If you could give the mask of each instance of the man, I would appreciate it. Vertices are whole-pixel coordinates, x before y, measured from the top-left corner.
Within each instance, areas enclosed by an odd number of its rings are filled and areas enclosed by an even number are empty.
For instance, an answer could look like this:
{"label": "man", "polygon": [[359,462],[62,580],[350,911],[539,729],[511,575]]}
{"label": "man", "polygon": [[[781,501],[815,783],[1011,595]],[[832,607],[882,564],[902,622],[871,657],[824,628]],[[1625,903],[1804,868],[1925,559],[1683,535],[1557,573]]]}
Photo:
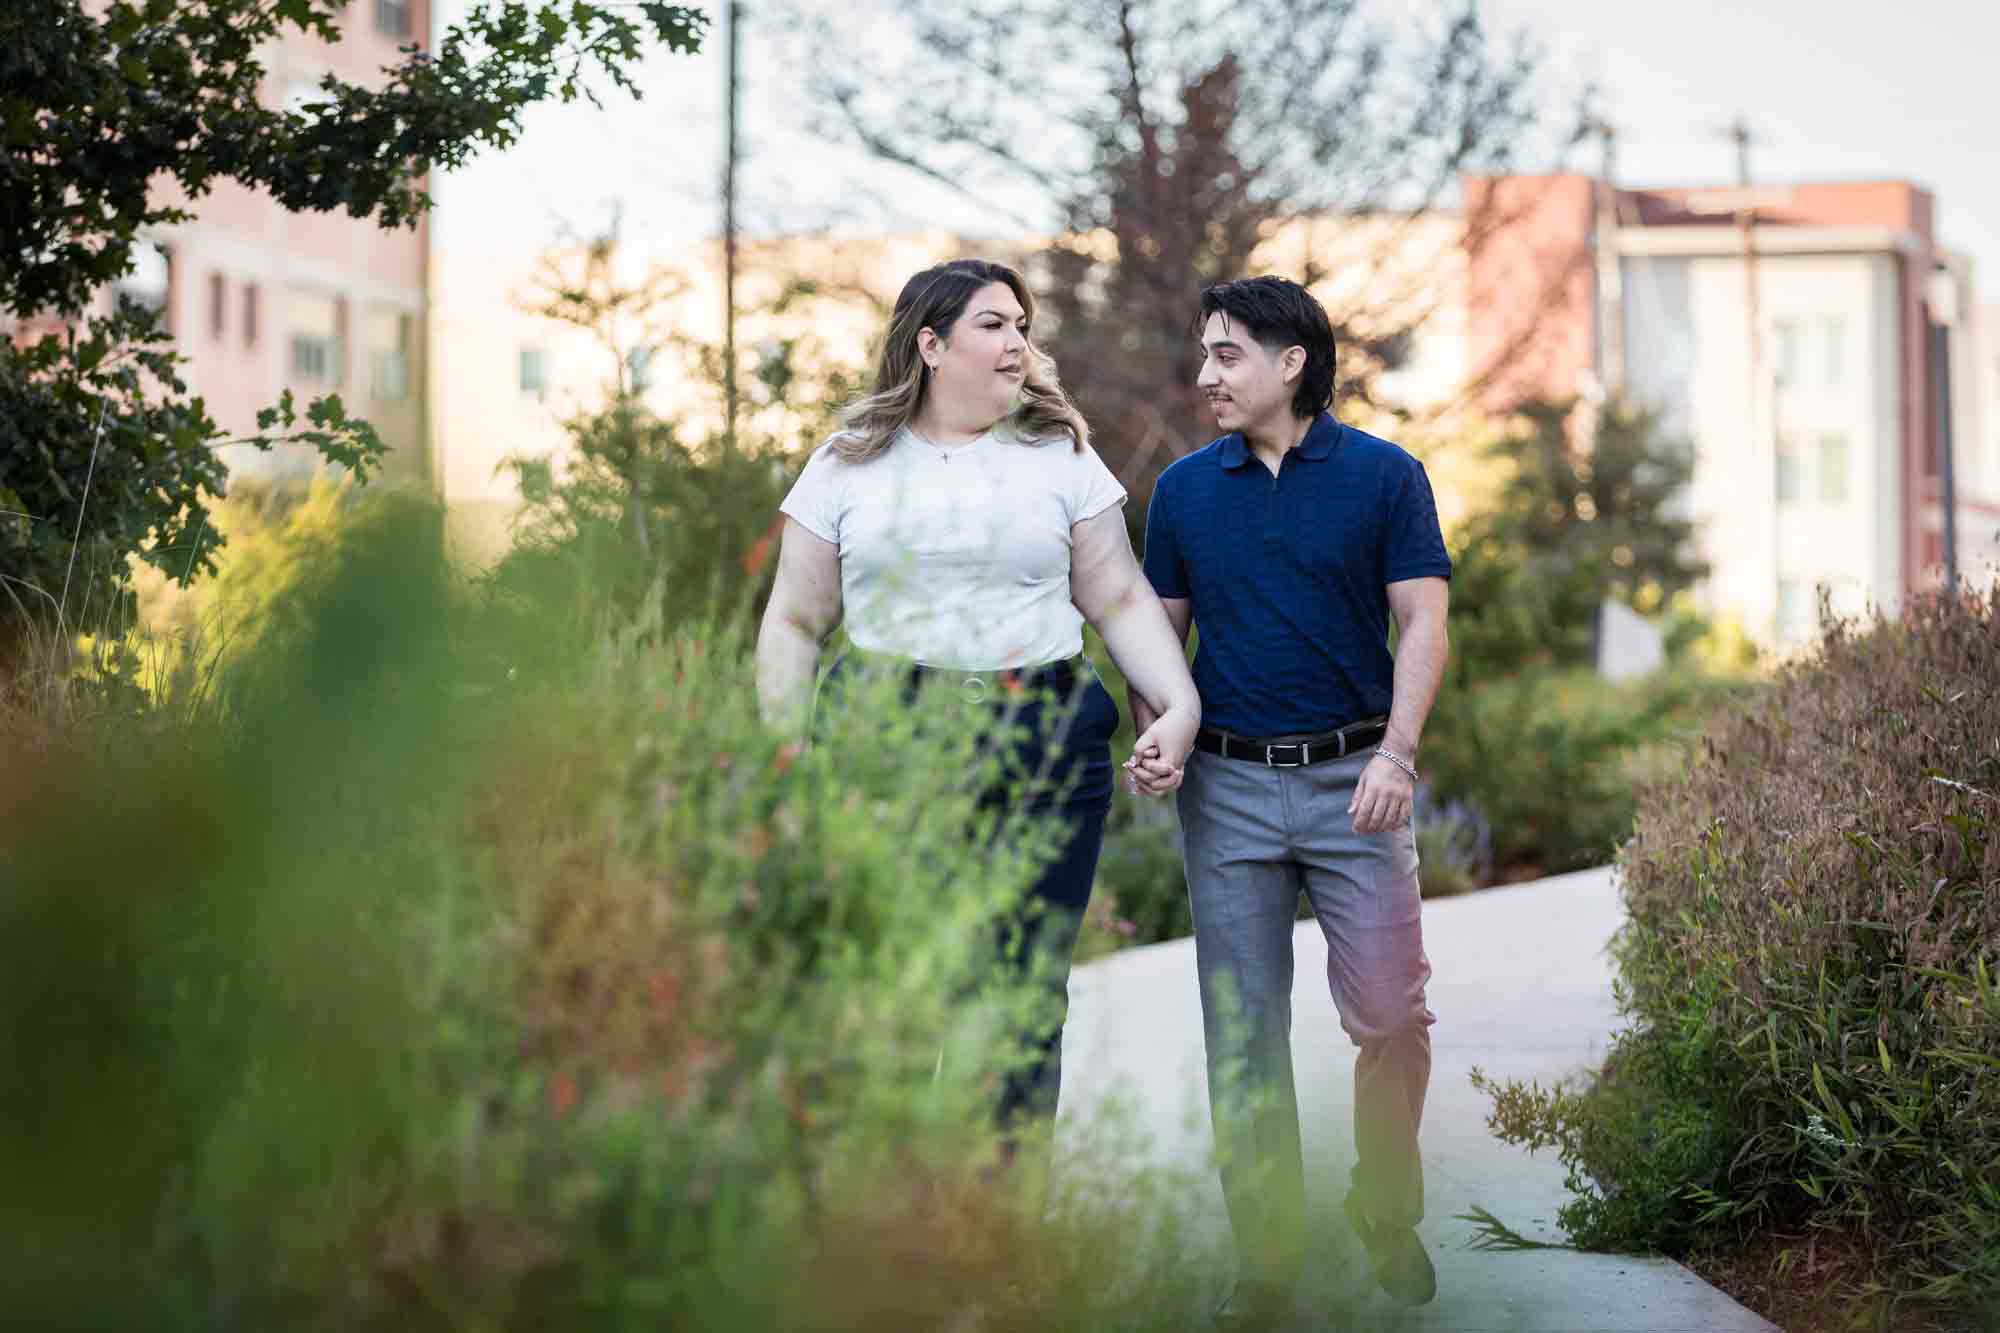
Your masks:
{"label": "man", "polygon": [[[1217,1321],[1238,1328],[1283,1322],[1303,1263],[1304,1182],[1289,1042],[1296,900],[1303,889],[1329,943],[1329,984],[1344,1029],[1359,1049],[1355,1072],[1355,1165],[1344,1211],[1363,1241],[1375,1280],[1403,1304],[1433,1299],[1435,1271],[1414,1229],[1424,1210],[1417,1137],[1431,1061],[1412,806],[1420,738],[1444,670],[1449,566],[1425,469],[1409,453],[1331,417],[1334,343],[1326,312],[1302,286],[1266,276],[1210,287],[1200,298],[1201,386],[1225,435],[1166,469],[1150,502],[1144,567],[1179,633],[1200,627],[1194,674],[1205,717],[1178,796],[1203,1006],[1212,1117],[1239,1258],[1239,1278]],[[1175,772],[1149,754],[1128,763],[1135,791],[1170,791]],[[1141,731],[1154,719],[1136,693],[1129,701]],[[1391,616],[1398,632],[1397,653],[1388,650]]]}

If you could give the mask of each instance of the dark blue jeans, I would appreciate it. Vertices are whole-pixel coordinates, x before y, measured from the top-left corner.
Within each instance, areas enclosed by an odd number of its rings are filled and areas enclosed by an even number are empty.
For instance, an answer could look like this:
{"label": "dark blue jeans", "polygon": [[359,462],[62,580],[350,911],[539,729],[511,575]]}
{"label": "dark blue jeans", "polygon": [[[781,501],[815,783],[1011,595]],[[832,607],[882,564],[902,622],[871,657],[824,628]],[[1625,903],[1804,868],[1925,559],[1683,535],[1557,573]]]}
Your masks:
{"label": "dark blue jeans", "polygon": [[[1058,847],[1001,932],[1000,952],[1013,976],[1041,975],[1049,985],[1047,1013],[1054,1021],[1024,1035],[1033,1053],[1005,1079],[995,1111],[1001,1125],[1054,1117],[1059,1093],[1062,1023],[1066,1019],[1069,964],[1095,876],[1116,773],[1108,742],[1119,724],[1119,708],[1094,672],[1086,671],[1068,699],[1046,699],[1037,691],[964,706],[985,729],[1014,728],[1002,757],[1000,780],[981,795],[981,807],[995,810],[1012,802],[1032,819],[1056,821]],[[843,657],[829,670],[829,683],[849,669],[852,659]]]}

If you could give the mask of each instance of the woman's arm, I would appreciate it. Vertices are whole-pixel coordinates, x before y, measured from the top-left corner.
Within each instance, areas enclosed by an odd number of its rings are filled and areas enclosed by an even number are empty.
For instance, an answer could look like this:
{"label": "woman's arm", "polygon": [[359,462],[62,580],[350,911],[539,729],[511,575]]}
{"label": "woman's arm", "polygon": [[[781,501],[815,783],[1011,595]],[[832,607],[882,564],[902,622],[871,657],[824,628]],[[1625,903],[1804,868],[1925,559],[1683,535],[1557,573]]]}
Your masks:
{"label": "woman's arm", "polygon": [[804,738],[821,643],[839,625],[842,607],[838,548],[787,516],[784,526],[778,567],[756,645],[756,678],[761,713],[766,724],[794,738]]}
{"label": "woman's arm", "polygon": [[1135,755],[1157,745],[1161,758],[1177,772],[1183,767],[1200,723],[1200,701],[1187,667],[1183,643],[1133,555],[1121,508],[1116,505],[1072,528],[1071,586],[1073,603],[1104,640],[1110,654],[1132,688],[1157,715],[1135,743]]}

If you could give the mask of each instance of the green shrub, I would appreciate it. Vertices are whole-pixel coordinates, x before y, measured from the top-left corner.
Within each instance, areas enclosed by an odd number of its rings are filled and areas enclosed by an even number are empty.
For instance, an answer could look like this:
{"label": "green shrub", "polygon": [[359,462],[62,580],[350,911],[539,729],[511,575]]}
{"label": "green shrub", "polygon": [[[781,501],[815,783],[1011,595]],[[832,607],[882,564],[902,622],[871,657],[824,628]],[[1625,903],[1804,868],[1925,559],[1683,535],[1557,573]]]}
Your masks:
{"label": "green shrub", "polygon": [[[2000,1296],[2000,828],[2000,619],[1993,597],[1919,602],[1897,622],[1828,625],[1815,655],[1782,670],[1771,689],[1747,695],[1707,732],[1697,762],[1643,792],[1636,833],[1622,852],[1622,881],[1630,918],[1615,944],[1623,1006],[1633,1022],[1606,1073],[1585,1091],[1542,1109],[1563,1127],[1565,1149],[1606,1201],[1573,1214],[1590,1238],[1643,1249],[1726,1240],[1748,1226],[1832,1229],[1862,1242],[1872,1265],[1854,1292],[1979,1304]],[[1625,1214],[1618,1199],[1652,1199],[1652,1209]]]}
{"label": "green shrub", "polygon": [[1445,796],[1468,802],[1491,826],[1494,858],[1500,867],[1551,873],[1608,862],[1631,828],[1635,811],[1632,778],[1636,766],[1653,762],[1648,746],[1670,754],[1684,752],[1726,685],[1691,672],[1671,671],[1628,683],[1608,682],[1589,669],[1555,670],[1538,669],[1484,681],[1469,679],[1443,693],[1425,733],[1422,761],[1428,780]]}
{"label": "green shrub", "polygon": [[1740,1055],[1707,1024],[1704,1002],[1694,999],[1672,1040],[1657,1040],[1652,1033],[1630,1028],[1615,1035],[1603,1066],[1587,1079],[1543,1087],[1538,1083],[1496,1082],[1475,1068],[1472,1083],[1494,1100],[1488,1126],[1504,1141],[1535,1151],[1554,1146],[1572,1196],[1558,1211],[1558,1223],[1579,1248],[1598,1251],[1684,1253],[1699,1238],[1745,1133],[1733,1096],[1745,1073]]}
{"label": "green shrub", "polygon": [[[1181,856],[1179,826],[1173,797],[1152,798],[1121,793],[1114,797],[1113,815],[1108,821],[1081,952],[1086,957],[1128,944],[1146,944],[1187,937],[1193,929]],[[1122,752],[1113,750],[1120,763],[1129,746]]]}
{"label": "green shrub", "polygon": [[[953,701],[860,703],[812,750],[785,745],[757,722],[741,621],[664,635],[646,625],[575,643],[570,657],[510,675],[508,653],[542,651],[450,579],[435,511],[402,501],[359,512],[218,687],[229,707],[103,725],[0,775],[0,1026],[14,1075],[0,1089],[10,1314],[38,1328],[937,1328],[999,1311],[1010,1324],[1076,1329],[1161,1327],[1190,1301],[1186,1271],[1174,1269],[1173,1198],[1138,1176],[1111,1190],[1085,1166],[1049,1204],[991,1174],[998,1150],[985,1113],[1042,994],[991,975],[997,922],[1045,852],[1038,834],[974,807],[982,770]],[[1123,1223],[1130,1203],[1149,1238],[1143,1251]]]}
{"label": "green shrub", "polygon": [[525,503],[513,545],[484,581],[497,611],[512,611],[524,638],[539,628],[549,651],[561,657],[563,640],[588,639],[604,615],[630,619],[650,597],[667,626],[742,607],[758,598],[775,569],[780,503],[805,459],[767,440],[737,442],[718,436],[691,442],[679,427],[650,413],[640,400],[628,397],[565,422],[572,453],[559,475],[546,460],[514,460]]}
{"label": "green shrub", "polygon": [[1465,803],[1456,802],[1440,805],[1421,788],[1413,814],[1415,842],[1418,854],[1421,897],[1428,899],[1455,896],[1478,888],[1490,873],[1492,857],[1490,826]]}

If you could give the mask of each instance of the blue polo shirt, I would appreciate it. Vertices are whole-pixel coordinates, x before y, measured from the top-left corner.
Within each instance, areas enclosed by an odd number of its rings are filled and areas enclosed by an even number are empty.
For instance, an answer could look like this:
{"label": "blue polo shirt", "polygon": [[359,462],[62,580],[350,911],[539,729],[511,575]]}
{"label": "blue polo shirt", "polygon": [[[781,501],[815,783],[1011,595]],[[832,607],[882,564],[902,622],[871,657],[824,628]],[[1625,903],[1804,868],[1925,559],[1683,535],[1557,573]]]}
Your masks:
{"label": "blue polo shirt", "polygon": [[1404,449],[1322,414],[1273,475],[1234,433],[1168,466],[1155,486],[1148,514],[1144,569],[1160,597],[1190,599],[1199,642],[1192,675],[1202,697],[1205,724],[1252,737],[1320,732],[1390,711],[1393,683],[1387,584],[1422,577],[1449,577],[1451,570],[1425,468]]}

